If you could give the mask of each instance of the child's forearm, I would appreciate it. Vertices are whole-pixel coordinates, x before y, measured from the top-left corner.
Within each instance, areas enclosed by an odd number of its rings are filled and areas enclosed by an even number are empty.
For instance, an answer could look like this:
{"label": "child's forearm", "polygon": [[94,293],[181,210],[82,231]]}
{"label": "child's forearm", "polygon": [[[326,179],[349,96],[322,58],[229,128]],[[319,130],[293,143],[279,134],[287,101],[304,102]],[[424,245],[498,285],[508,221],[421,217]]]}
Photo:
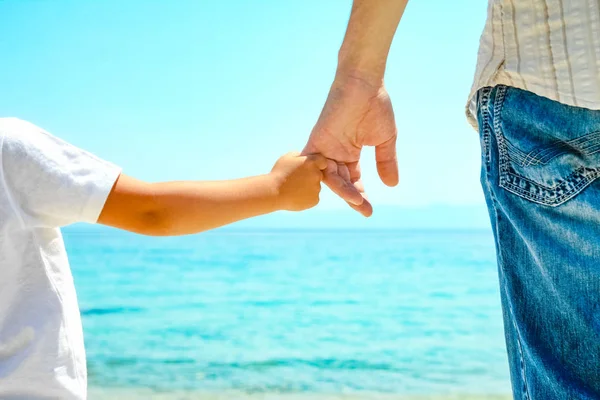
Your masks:
{"label": "child's forearm", "polygon": [[273,177],[268,174],[254,177],[228,181],[213,181],[209,182],[195,181],[155,183],[151,184],[142,182],[126,176],[121,176],[115,189],[107,201],[98,222],[104,224],[146,235],[159,236],[169,236],[191,234],[215,228],[244,219],[272,212],[279,209],[277,190]]}
{"label": "child's forearm", "polygon": [[160,211],[160,218],[164,224],[159,230],[158,234],[173,235],[180,235],[201,232],[245,219],[273,212],[278,210],[276,186],[269,174],[253,177],[228,181],[198,182],[171,182],[152,184],[156,198],[157,206]]}
{"label": "child's forearm", "polygon": [[207,182],[199,181],[153,183],[146,183],[124,175],[120,176],[109,194],[99,218],[98,223],[146,235],[161,236],[170,236],[196,233],[215,228],[248,218],[280,210],[300,211],[313,207],[318,203],[322,173],[328,162],[322,155],[299,156],[299,153],[289,153],[279,158],[269,174],[236,180]]}

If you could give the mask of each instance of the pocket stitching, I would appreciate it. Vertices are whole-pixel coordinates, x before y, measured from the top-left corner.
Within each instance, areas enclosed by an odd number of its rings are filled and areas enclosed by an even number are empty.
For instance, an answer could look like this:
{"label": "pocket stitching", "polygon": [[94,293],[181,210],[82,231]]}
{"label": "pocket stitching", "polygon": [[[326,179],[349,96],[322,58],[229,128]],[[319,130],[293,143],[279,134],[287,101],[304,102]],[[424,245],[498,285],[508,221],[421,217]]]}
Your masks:
{"label": "pocket stitching", "polygon": [[[579,192],[600,176],[600,171],[581,167],[577,169],[562,182],[556,186],[550,187],[543,185],[526,178],[510,172],[507,174],[515,181],[523,181],[529,183],[530,185],[548,193],[546,196],[534,195],[522,188],[516,183],[505,180],[500,186],[511,192],[527,199],[543,205],[558,206],[569,200],[575,194]],[[554,193],[565,187],[572,187],[564,192],[559,196]],[[572,178],[580,176],[579,180]]]}
{"label": "pocket stitching", "polygon": [[[560,147],[556,148],[551,147],[543,150],[533,150],[526,155],[524,163],[519,164],[523,166],[540,165],[546,164],[554,158],[564,153],[561,149],[572,147],[576,149],[585,155],[592,155],[600,151],[600,143],[593,140],[600,137],[600,131],[595,131],[585,135],[565,142],[559,140],[553,141]],[[516,149],[522,152],[521,150],[512,145]],[[595,150],[590,151],[590,147]],[[505,141],[509,144],[508,140]]]}
{"label": "pocket stitching", "polygon": [[506,86],[500,86],[497,91],[494,106],[494,129],[496,138],[498,145],[499,159],[500,179],[500,187],[505,180],[505,175],[509,173],[507,162],[507,151],[503,136],[501,132],[500,115],[503,107],[506,94]]}
{"label": "pocket stitching", "polygon": [[484,159],[484,164],[488,167],[491,161],[490,148],[489,144],[491,135],[490,129],[489,118],[489,100],[491,93],[491,88],[483,88],[481,93],[481,97],[480,103],[483,107],[479,110],[482,113],[483,127],[482,147]]}
{"label": "pocket stitching", "polygon": [[[498,146],[499,158],[499,185],[510,192],[537,203],[555,207],[560,205],[569,200],[575,194],[579,192],[600,176],[600,170],[583,167],[579,167],[574,171],[559,184],[553,187],[549,187],[513,173],[510,170],[509,160],[507,146],[507,141],[502,133],[501,120],[500,116],[502,111],[506,94],[507,88],[501,85],[497,92],[494,107],[494,126],[495,134]],[[530,186],[546,192],[554,192],[544,197],[532,194],[531,191],[527,191],[515,183],[509,181],[509,177],[516,182],[522,181],[527,182]],[[570,190],[565,191],[559,196],[555,195],[561,187],[570,187]],[[600,133],[600,131],[585,135],[587,137]],[[599,147],[595,152],[600,151]]]}
{"label": "pocket stitching", "polygon": [[535,161],[535,160],[530,161],[530,153],[528,154],[519,149],[507,140],[505,139],[505,143],[507,148],[507,152],[512,155],[512,160],[522,166],[526,166]]}

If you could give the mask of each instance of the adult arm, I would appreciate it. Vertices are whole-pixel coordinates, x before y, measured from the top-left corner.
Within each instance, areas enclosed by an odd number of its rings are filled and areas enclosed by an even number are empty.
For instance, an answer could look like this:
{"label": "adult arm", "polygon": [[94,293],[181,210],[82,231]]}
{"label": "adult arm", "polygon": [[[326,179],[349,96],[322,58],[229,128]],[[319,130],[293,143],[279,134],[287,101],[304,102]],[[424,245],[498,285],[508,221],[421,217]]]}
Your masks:
{"label": "adult arm", "polygon": [[362,184],[359,161],[362,146],[375,146],[377,167],[380,178],[387,186],[395,186],[398,182],[398,170],[395,145],[397,133],[392,105],[384,85],[384,77],[388,54],[397,27],[406,7],[408,0],[354,0],[346,34],[339,52],[336,75],[322,112],[311,134],[303,153],[307,154],[320,153],[331,160],[324,174],[324,182],[337,194],[345,200],[356,210],[367,216],[372,214],[372,206],[364,197],[364,188]]}

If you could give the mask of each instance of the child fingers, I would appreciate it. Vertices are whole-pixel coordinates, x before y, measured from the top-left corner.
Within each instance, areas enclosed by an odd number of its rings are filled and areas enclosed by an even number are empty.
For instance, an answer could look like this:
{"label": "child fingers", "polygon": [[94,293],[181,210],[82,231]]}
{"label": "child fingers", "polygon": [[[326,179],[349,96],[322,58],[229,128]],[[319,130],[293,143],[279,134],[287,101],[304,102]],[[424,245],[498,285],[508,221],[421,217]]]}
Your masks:
{"label": "child fingers", "polygon": [[307,159],[315,165],[316,165],[319,170],[325,170],[327,167],[328,163],[327,158],[319,154],[313,154],[308,156],[307,155]]}
{"label": "child fingers", "polygon": [[313,173],[314,178],[317,182],[320,187],[321,180],[322,182],[324,178],[324,171],[318,170],[314,170]]}
{"label": "child fingers", "polygon": [[316,187],[312,197],[313,206],[316,206],[320,201],[320,197],[321,187],[320,182],[319,185]]}

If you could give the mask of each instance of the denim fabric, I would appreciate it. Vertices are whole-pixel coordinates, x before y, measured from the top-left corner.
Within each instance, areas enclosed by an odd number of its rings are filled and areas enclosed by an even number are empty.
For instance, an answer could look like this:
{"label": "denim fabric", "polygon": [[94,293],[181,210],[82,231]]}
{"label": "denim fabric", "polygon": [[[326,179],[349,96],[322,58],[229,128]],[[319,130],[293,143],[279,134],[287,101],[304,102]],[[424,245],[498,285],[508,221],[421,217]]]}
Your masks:
{"label": "denim fabric", "polygon": [[482,88],[477,95],[477,113],[482,149],[482,167],[481,180],[495,237],[505,332],[514,398],[518,400],[543,400],[600,399],[600,179],[600,112],[565,105],[513,87]]}

